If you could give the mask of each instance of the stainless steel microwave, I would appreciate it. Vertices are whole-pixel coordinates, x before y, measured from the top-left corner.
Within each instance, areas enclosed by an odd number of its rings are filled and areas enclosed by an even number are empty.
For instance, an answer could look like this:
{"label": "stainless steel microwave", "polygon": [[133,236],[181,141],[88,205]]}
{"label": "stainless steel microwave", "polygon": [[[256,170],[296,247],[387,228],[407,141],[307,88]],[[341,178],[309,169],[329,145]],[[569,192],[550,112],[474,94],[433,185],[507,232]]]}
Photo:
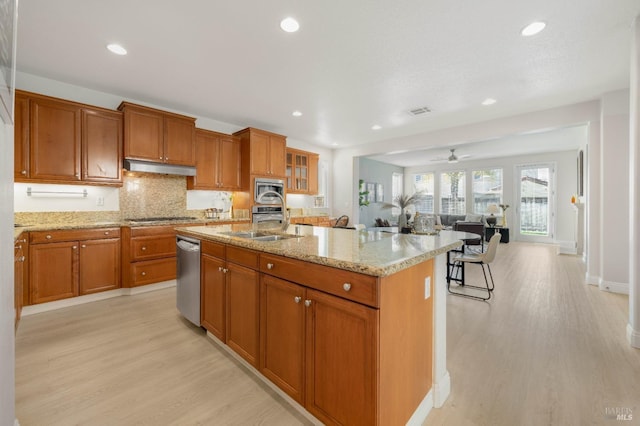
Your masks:
{"label": "stainless steel microwave", "polygon": [[254,201],[258,204],[279,204],[280,202],[279,198],[275,195],[271,194],[266,194],[260,199],[261,194],[269,192],[275,192],[279,194],[283,197],[285,196],[284,189],[284,180],[280,179],[262,178],[255,178],[254,187]]}

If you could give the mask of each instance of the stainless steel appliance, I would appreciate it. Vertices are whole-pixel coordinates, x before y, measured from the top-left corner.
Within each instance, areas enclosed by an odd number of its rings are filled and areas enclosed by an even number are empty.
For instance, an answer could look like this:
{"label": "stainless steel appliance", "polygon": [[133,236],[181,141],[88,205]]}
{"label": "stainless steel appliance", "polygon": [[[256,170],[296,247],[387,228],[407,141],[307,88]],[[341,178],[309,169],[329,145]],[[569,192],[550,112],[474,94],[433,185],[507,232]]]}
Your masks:
{"label": "stainless steel appliance", "polygon": [[177,295],[176,304],[177,308],[182,315],[197,326],[201,326],[200,317],[200,241],[190,238],[182,236],[177,236],[176,240],[177,248]]}
{"label": "stainless steel appliance", "polygon": [[285,196],[284,191],[284,180],[280,179],[263,178],[255,178],[254,185],[254,200],[256,204],[280,204],[280,199],[275,195],[266,194],[259,200],[261,194],[271,191],[278,193],[283,197]]}
{"label": "stainless steel appliance", "polygon": [[252,213],[253,223],[264,224],[271,222],[275,224],[281,224],[284,219],[284,214],[283,210],[281,206],[270,206],[260,205],[258,206],[253,206]]}

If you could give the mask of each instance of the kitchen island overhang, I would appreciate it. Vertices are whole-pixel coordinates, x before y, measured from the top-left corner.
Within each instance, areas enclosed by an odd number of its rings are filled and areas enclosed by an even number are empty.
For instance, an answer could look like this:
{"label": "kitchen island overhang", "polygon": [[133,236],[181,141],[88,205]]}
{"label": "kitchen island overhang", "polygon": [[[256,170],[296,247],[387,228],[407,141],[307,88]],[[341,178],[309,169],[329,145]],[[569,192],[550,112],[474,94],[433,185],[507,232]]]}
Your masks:
{"label": "kitchen island overhang", "polygon": [[[446,275],[441,265],[445,253],[463,244],[453,233],[431,236],[299,226],[289,228],[287,237],[276,241],[263,241],[233,236],[252,229],[250,225],[225,225],[214,227],[177,227],[177,233],[229,248],[229,252],[245,249],[256,254],[261,298],[265,299],[272,284],[294,285],[302,291],[310,313],[306,318],[307,342],[327,338],[341,340],[342,326],[324,333],[322,327],[314,329],[315,319],[331,311],[321,302],[332,299],[349,311],[366,311],[367,319],[354,340],[367,347],[355,369],[362,367],[362,389],[366,389],[365,406],[361,408],[363,418],[371,418],[369,424],[418,424],[424,420],[432,407],[440,407],[449,394],[449,376],[446,370],[446,288],[439,278]],[[339,403],[324,398],[333,392],[346,392],[345,383],[322,384],[314,371],[326,368],[318,361],[324,359],[322,350],[309,345],[301,362],[307,370],[302,389],[295,399],[296,408],[306,411],[326,423],[342,423],[350,421],[341,411]],[[263,347],[267,328],[260,324],[262,353],[251,364],[260,374],[271,373],[264,359],[269,346]],[[261,319],[274,310],[261,299],[259,307]],[[267,374],[272,381],[284,389],[290,390],[288,384],[282,385]],[[330,352],[325,363],[332,364]],[[323,394],[323,386],[333,389]],[[351,348],[342,355],[347,356]]]}

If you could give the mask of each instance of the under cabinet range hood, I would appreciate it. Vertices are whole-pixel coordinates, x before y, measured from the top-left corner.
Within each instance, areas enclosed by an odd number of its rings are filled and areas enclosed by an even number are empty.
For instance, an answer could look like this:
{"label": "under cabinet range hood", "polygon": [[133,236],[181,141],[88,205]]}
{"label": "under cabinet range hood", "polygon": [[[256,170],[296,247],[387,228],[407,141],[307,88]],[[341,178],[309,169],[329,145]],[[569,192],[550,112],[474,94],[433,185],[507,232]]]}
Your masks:
{"label": "under cabinet range hood", "polygon": [[177,165],[150,162],[146,161],[128,159],[124,159],[123,168],[128,171],[135,172],[141,172],[187,176],[196,176],[196,168],[191,166]]}

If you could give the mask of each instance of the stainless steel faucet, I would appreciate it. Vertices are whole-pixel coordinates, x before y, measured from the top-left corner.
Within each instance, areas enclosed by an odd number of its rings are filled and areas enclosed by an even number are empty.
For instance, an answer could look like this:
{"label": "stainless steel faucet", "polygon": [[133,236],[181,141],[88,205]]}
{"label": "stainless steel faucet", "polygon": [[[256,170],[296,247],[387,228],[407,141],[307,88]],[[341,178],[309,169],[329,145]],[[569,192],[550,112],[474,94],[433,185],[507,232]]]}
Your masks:
{"label": "stainless steel faucet", "polygon": [[271,195],[276,195],[279,199],[283,210],[282,231],[285,232],[287,231],[290,222],[289,213],[286,207],[286,202],[284,196],[279,193],[275,191],[267,190],[269,191],[262,192],[256,201],[261,202],[263,197],[268,194]]}

